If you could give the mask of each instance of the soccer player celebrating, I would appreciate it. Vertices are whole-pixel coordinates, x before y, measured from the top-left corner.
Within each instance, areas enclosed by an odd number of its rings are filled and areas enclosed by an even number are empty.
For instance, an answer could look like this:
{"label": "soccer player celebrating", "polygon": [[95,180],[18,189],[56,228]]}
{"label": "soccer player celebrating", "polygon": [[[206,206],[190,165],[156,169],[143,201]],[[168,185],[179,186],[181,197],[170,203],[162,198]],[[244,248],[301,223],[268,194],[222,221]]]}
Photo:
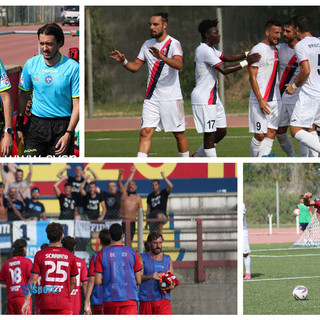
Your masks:
{"label": "soccer player celebrating", "polygon": [[[53,222],[47,226],[46,231],[50,246],[37,252],[34,259],[34,265],[32,271],[32,275],[29,280],[28,284],[32,285],[37,283],[39,277],[41,276],[41,288],[53,286],[59,287],[56,290],[44,293],[42,293],[39,300],[40,314],[53,314],[51,315],[67,314],[71,315],[72,313],[71,293],[76,283],[76,278],[78,271],[74,255],[66,249],[61,247],[61,241],[63,237],[63,225]],[[21,310],[22,314],[25,314],[29,307],[31,292],[25,298],[25,300]]]}
{"label": "soccer player celebrating", "polygon": [[138,152],[138,157],[146,157],[150,151],[151,145],[151,139],[154,131],[161,131],[162,126],[166,132],[172,132],[176,139],[180,157],[189,157],[189,148],[187,139],[185,135],[185,121],[183,99],[180,86],[179,75],[179,71],[183,65],[183,54],[180,42],[167,34],[168,20],[168,13],[156,13],[150,19],[150,34],[152,39],[148,40],[143,44],[136,60],[134,61],[128,61],[123,54],[116,50],[110,53],[110,57],[123,64],[124,68],[132,72],[138,72],[146,61],[149,71],[147,89],[143,106],[141,131]]}
{"label": "soccer player celebrating", "polygon": [[[82,297],[81,296],[81,283],[82,285],[83,290],[84,294],[85,297],[87,288],[88,280],[88,272],[86,264],[86,262],[82,259],[75,256],[75,258],[78,270],[78,274],[76,277],[76,283],[71,294],[72,310],[72,314],[75,315],[79,315],[81,310]],[[70,236],[67,236],[62,239],[62,246],[66,249],[74,254],[74,253],[76,246],[76,240]]]}
{"label": "soccer player celebrating", "polygon": [[12,100],[10,92],[11,85],[3,64],[1,60],[0,61],[0,105],[3,109],[4,115],[4,119],[0,123],[0,132],[2,132],[4,127],[5,127],[4,137],[1,141],[1,156],[10,156],[12,151],[13,143],[13,132],[12,127],[13,111]]}
{"label": "soccer player celebrating", "polygon": [[261,56],[260,61],[249,66],[249,79],[252,88],[249,101],[249,131],[254,133],[250,147],[250,153],[252,157],[259,157],[270,154],[279,124],[281,111],[281,99],[279,87],[278,72],[278,52],[276,46],[279,42],[281,35],[281,24],[275,20],[271,20],[266,23],[265,28],[264,37],[260,43],[253,47],[251,53],[259,52]]}
{"label": "soccer player celebrating", "polygon": [[111,245],[98,253],[96,261],[95,274],[95,285],[103,285],[103,298],[104,314],[137,315],[137,306],[136,302],[138,299],[137,285],[141,284],[141,265],[137,253],[132,249],[122,245],[122,243],[124,236],[121,225],[117,224],[112,224],[109,230],[111,241]]}
{"label": "soccer player celebrating", "polygon": [[147,252],[141,254],[139,258],[143,269],[142,282],[140,286],[139,297],[140,303],[139,314],[172,314],[170,298],[170,291],[176,287],[173,281],[170,286],[166,288],[167,293],[165,295],[160,289],[160,285],[159,281],[161,278],[160,274],[165,273],[169,270],[174,275],[172,261],[169,255],[162,253],[162,245],[163,239],[161,233],[154,232],[149,234],[147,240],[150,250]]}
{"label": "soccer player celebrating", "polygon": [[198,29],[202,38],[202,42],[197,48],[195,54],[195,71],[196,85],[191,94],[191,101],[195,125],[198,133],[204,133],[203,144],[194,155],[196,157],[217,157],[215,146],[226,134],[226,127],[227,127],[225,110],[219,98],[218,91],[218,84],[217,71],[225,75],[236,71],[259,60],[260,56],[258,53],[248,56],[247,59],[234,66],[225,66],[222,62],[232,62],[237,61],[246,57],[246,53],[232,54],[225,54],[212,47],[219,43],[221,37],[217,28],[218,20],[204,20],[199,24]]}
{"label": "soccer player celebrating", "polygon": [[244,279],[246,280],[251,279],[251,259],[249,255],[250,251],[249,240],[248,234],[248,230],[246,218],[246,207],[244,203],[243,205],[243,257],[245,265],[246,273]]}
{"label": "soccer player celebrating", "polygon": [[[22,285],[26,285],[31,275],[32,264],[31,260],[25,257],[27,252],[27,242],[23,239],[18,239],[12,244],[13,254],[12,252],[13,257],[4,263],[1,269],[0,274],[0,282],[6,284],[7,288],[7,292],[8,310],[9,314],[14,314],[16,315],[21,314],[21,309],[24,301],[24,297],[21,288]],[[30,302],[30,307],[26,310],[26,314],[32,315],[32,302]]]}
{"label": "soccer player celebrating", "polygon": [[297,101],[291,118],[290,127],[291,135],[305,145],[318,153],[320,152],[320,143],[318,139],[316,131],[314,129],[314,124],[319,126],[320,91],[319,61],[320,53],[320,40],[312,36],[310,32],[309,21],[307,17],[303,16],[296,16],[292,17],[294,29],[299,40],[295,47],[295,53],[300,67],[300,71],[297,77],[292,84],[288,84],[286,90],[287,94],[294,94],[300,87],[299,97]]}
{"label": "soccer player celebrating", "polygon": [[[103,285],[94,285],[95,281],[95,273],[94,271],[96,262],[97,254],[99,253],[95,253],[91,258],[88,272],[89,280],[86,293],[84,304],[84,308],[85,314],[103,314]],[[104,229],[99,232],[100,245],[102,245],[102,249],[107,248],[111,243],[108,229]],[[90,302],[90,298],[92,294],[92,302]],[[90,305],[90,304],[92,305],[92,311]]]}
{"label": "soccer player celebrating", "polygon": [[[56,156],[67,155],[73,155],[74,135],[74,131],[79,118],[79,64],[74,60],[62,55],[59,51],[64,43],[64,36],[63,31],[57,24],[53,23],[45,25],[38,30],[38,38],[40,46],[41,54],[30,59],[26,62],[21,75],[19,86],[21,90],[18,103],[17,132],[17,142],[21,141],[24,146],[24,155],[37,156],[43,156],[52,155]],[[23,134],[23,125],[25,110],[29,96],[29,92],[33,88],[33,93],[31,115],[28,124],[29,128],[25,138]]]}

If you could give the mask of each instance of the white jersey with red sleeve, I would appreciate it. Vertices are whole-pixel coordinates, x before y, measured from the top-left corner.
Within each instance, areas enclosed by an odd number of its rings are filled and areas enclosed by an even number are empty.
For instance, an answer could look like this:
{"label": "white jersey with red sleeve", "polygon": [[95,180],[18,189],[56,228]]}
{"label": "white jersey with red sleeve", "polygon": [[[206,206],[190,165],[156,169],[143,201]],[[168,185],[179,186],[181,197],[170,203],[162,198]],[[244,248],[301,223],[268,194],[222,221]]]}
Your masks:
{"label": "white jersey with red sleeve", "polygon": [[295,52],[299,65],[308,60],[310,68],[310,73],[306,82],[302,85],[301,90],[302,91],[311,98],[320,99],[320,39],[313,37],[305,37],[295,45]]}
{"label": "white jersey with red sleeve", "polygon": [[182,95],[179,77],[179,70],[171,67],[162,60],[155,58],[150,52],[150,47],[154,47],[158,48],[161,54],[171,59],[176,56],[184,57],[180,42],[168,35],[164,41],[158,42],[154,38],[146,41],[142,46],[137,58],[139,60],[147,63],[149,72],[147,88],[145,100],[159,101],[182,100]]}
{"label": "white jersey with red sleeve", "polygon": [[21,288],[22,285],[26,285],[31,275],[32,264],[31,260],[23,256],[14,256],[3,264],[0,273],[0,281],[4,281],[6,283],[7,291],[7,300],[17,297],[23,297],[23,294]]}
{"label": "white jersey with red sleeve", "polygon": [[52,292],[42,293],[39,300],[40,310],[72,310],[70,290],[70,278],[77,275],[78,271],[74,255],[69,251],[61,247],[49,247],[37,252],[34,259],[34,264],[32,272],[41,276],[41,284],[42,288],[49,286],[55,286],[56,289]]}
{"label": "white jersey with red sleeve", "polygon": [[282,43],[277,45],[279,60],[279,86],[283,104],[295,104],[298,99],[298,95],[300,90],[299,87],[296,92],[292,95],[285,93],[286,84],[292,84],[299,73],[300,69],[297,60],[294,49],[290,48],[287,43]]}
{"label": "white jersey with red sleeve", "polygon": [[216,67],[222,64],[223,62],[220,58],[223,54],[219,51],[212,47],[211,47],[204,43],[201,43],[197,48],[195,54],[195,74],[196,86],[193,90],[191,94],[191,105],[213,105],[217,103],[218,97],[218,80]]}
{"label": "white jersey with red sleeve", "polygon": [[[256,53],[260,53],[261,57],[260,61],[257,62],[248,67],[253,68],[258,68],[257,79],[258,84],[261,94],[265,101],[269,102],[272,101],[277,101],[281,100],[280,92],[279,88],[278,65],[278,52],[276,46],[270,46],[261,42],[253,47],[250,54]],[[258,103],[257,97],[251,89],[250,100],[251,103]]]}
{"label": "white jersey with red sleeve", "polygon": [[76,257],[75,258],[78,271],[78,275],[76,277],[76,283],[73,290],[71,294],[72,308],[72,313],[73,315],[78,314],[80,314],[81,306],[82,302],[81,291],[81,283],[87,281],[88,281],[88,272],[86,264],[84,260],[80,258]]}

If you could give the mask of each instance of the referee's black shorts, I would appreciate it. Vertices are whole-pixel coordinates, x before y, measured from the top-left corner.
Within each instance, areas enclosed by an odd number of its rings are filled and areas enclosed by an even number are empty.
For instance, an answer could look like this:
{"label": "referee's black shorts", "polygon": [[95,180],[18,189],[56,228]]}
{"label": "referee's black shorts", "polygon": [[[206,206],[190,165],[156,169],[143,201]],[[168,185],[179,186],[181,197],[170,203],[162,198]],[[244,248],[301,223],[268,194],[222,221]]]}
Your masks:
{"label": "referee's black shorts", "polygon": [[[31,115],[28,121],[28,129],[26,135],[25,147],[24,152],[24,156],[46,156],[50,155],[54,157],[56,149],[55,147],[60,138],[66,133],[70,121],[70,117],[50,118],[43,118]],[[74,134],[72,134],[67,150],[65,155],[73,155],[74,151]]]}

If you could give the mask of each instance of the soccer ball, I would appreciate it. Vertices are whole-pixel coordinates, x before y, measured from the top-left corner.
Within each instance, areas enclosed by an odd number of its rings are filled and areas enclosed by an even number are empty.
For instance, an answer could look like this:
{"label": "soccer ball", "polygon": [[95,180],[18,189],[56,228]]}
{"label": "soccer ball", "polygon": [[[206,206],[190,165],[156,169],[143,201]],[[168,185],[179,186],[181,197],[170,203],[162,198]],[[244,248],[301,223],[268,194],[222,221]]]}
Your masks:
{"label": "soccer ball", "polygon": [[297,207],[293,212],[293,216],[299,216],[300,215],[300,211]]}
{"label": "soccer ball", "polygon": [[297,300],[303,300],[307,298],[308,294],[308,290],[305,286],[299,285],[295,287],[293,291],[293,297]]}

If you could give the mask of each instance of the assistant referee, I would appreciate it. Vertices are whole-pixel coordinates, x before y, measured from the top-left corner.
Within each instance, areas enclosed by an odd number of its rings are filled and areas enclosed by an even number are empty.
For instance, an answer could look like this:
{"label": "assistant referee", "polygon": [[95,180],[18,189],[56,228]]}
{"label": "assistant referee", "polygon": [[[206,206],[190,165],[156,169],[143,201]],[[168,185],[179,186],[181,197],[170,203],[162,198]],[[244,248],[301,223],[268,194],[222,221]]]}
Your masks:
{"label": "assistant referee", "polygon": [[[38,38],[40,46],[41,54],[33,57],[26,62],[21,75],[19,86],[21,90],[18,103],[17,134],[17,143],[21,142],[24,147],[24,156],[49,156],[73,155],[74,130],[79,119],[79,64],[75,61],[63,55],[59,52],[64,43],[64,36],[63,31],[57,24],[53,23],[45,25],[38,30]],[[24,128],[23,124],[24,114],[29,95],[33,87],[33,93],[31,115],[28,124],[28,129]]]}

